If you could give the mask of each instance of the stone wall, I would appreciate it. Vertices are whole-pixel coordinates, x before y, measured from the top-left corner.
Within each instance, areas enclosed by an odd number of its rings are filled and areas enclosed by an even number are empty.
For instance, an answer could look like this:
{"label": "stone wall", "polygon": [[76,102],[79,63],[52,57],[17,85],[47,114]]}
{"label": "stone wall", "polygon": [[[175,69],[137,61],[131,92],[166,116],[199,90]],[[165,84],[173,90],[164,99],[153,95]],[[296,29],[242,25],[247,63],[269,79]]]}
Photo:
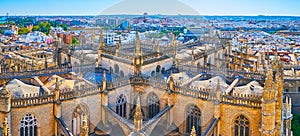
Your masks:
{"label": "stone wall", "polygon": [[55,121],[53,113],[53,103],[48,103],[50,104],[45,104],[37,106],[29,106],[16,108],[12,108],[11,113],[11,131],[13,136],[16,135],[16,136],[20,135],[19,128],[21,119],[28,113],[33,115],[37,118],[38,126],[38,134],[42,136],[50,136],[54,135],[54,123]]}
{"label": "stone wall", "polygon": [[224,135],[234,135],[234,122],[237,117],[241,115],[243,115],[247,118],[248,118],[250,125],[250,135],[256,136],[260,135],[259,126],[260,128],[261,120],[261,109],[259,108],[251,108],[239,106],[230,105],[226,104],[221,104],[220,109],[221,107],[220,130],[220,134]]}

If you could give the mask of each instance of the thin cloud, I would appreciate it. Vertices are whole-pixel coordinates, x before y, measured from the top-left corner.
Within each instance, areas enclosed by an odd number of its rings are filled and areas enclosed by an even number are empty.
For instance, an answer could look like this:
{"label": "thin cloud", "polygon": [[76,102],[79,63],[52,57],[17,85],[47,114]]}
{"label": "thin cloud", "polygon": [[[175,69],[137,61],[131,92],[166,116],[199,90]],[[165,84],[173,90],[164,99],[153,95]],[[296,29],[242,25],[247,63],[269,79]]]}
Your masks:
{"label": "thin cloud", "polygon": [[179,15],[177,14],[186,15],[199,15],[199,14],[196,10],[182,2],[175,0],[124,0],[112,6],[107,8],[101,12],[100,11],[100,15],[104,15],[129,14],[142,14],[146,12],[149,14],[155,14],[174,15]]}

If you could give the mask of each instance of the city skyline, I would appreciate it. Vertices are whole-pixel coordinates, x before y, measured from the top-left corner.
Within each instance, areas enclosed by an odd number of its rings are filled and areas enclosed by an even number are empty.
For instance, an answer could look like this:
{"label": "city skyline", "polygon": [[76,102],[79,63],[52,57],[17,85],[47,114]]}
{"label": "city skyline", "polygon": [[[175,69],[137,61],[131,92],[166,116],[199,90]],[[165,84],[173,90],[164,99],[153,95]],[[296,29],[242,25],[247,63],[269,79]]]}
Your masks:
{"label": "city skyline", "polygon": [[[107,14],[105,15],[114,14],[141,14],[144,12],[151,14],[156,14],[175,15],[179,14],[188,15],[246,15],[244,16],[261,15],[300,16],[300,10],[297,9],[297,5],[300,5],[300,1],[294,0],[274,0],[271,2],[267,1],[251,0],[253,1],[247,0],[230,0],[226,1],[218,0],[209,1],[197,0],[181,0],[177,1],[173,0],[167,0],[161,1],[157,4],[158,0],[147,1],[135,0],[100,0],[102,1],[88,0],[84,1],[80,0],[67,0],[63,1],[55,0],[47,0],[43,1],[35,0],[29,0],[25,1],[19,0],[1,0],[0,3],[3,6],[0,10],[0,15],[6,15],[7,13],[10,15],[92,15]],[[126,4],[128,6],[121,6]],[[167,7],[165,8],[158,8],[160,7]],[[179,9],[185,9],[183,10],[177,10]]]}

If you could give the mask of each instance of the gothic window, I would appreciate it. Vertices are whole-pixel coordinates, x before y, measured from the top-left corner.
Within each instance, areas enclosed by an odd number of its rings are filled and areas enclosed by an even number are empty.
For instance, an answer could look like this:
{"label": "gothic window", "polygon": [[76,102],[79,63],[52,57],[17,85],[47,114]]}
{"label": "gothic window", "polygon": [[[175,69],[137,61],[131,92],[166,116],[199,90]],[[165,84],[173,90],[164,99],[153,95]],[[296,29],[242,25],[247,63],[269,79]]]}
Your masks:
{"label": "gothic window", "polygon": [[38,125],[36,117],[31,114],[28,114],[28,113],[24,116],[26,117],[23,117],[20,123],[20,136],[37,136],[38,134]]}
{"label": "gothic window", "polygon": [[[78,106],[74,109],[72,116],[73,114],[72,123],[72,129],[73,134],[77,135],[79,134],[82,127],[82,124],[83,116],[87,116],[88,118],[88,112],[86,108],[84,106],[80,105]],[[88,123],[89,125],[89,122]]]}
{"label": "gothic window", "polygon": [[159,100],[157,96],[158,95],[152,94],[151,94],[148,99],[148,108],[149,118],[153,118],[155,115],[159,113],[160,107]]}
{"label": "gothic window", "polygon": [[155,75],[155,71],[152,71],[151,74],[151,76],[154,76]]}
{"label": "gothic window", "polygon": [[239,116],[235,119],[234,134],[236,136],[249,136],[250,134],[249,125],[249,121],[245,116],[241,115]]}
{"label": "gothic window", "polygon": [[124,77],[124,73],[121,69],[120,74],[121,75],[119,76]]}
{"label": "gothic window", "polygon": [[156,71],[158,74],[160,71],[160,67],[162,66],[158,65],[157,64]]}
{"label": "gothic window", "polygon": [[116,113],[122,117],[126,117],[126,98],[122,93],[118,98],[116,104]]}
{"label": "gothic window", "polygon": [[109,69],[109,73],[112,74],[113,72],[113,68],[111,66]]}
{"label": "gothic window", "polygon": [[195,105],[192,105],[188,107],[187,111],[186,126],[186,131],[189,135],[191,131],[193,126],[195,127],[197,134],[199,136],[201,135],[201,113],[199,108]]}
{"label": "gothic window", "polygon": [[116,64],[114,65],[115,71],[116,72],[114,73],[119,74],[119,68],[118,64]]}
{"label": "gothic window", "polygon": [[165,69],[164,66],[161,70],[161,74],[165,74]]}

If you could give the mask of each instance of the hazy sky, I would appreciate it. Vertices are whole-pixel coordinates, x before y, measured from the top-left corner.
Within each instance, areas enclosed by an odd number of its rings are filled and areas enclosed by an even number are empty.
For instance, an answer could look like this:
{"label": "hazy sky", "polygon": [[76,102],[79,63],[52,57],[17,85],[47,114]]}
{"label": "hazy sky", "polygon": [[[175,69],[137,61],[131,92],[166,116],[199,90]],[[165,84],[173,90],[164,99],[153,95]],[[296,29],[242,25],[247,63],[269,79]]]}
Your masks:
{"label": "hazy sky", "polygon": [[211,15],[295,15],[300,16],[300,0],[177,0],[179,1],[171,0],[0,0],[0,15],[6,15],[7,12],[10,15],[96,15],[100,13],[107,14],[122,14],[126,13],[135,14],[141,14],[144,12],[148,12],[150,14],[190,14]]}

